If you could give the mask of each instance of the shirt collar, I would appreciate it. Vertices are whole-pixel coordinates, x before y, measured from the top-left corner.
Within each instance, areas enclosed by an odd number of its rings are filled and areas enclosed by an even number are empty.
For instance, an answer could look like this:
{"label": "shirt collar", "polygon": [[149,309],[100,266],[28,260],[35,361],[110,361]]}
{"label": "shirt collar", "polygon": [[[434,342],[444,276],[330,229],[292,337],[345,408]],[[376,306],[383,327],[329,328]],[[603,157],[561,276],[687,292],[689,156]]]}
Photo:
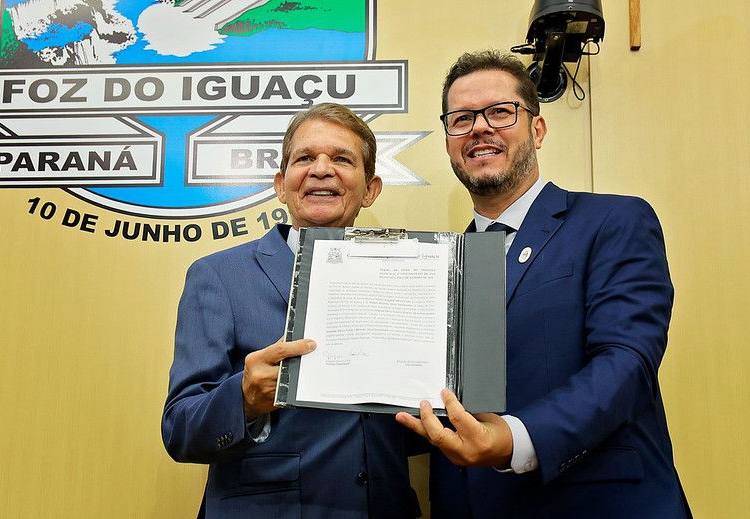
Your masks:
{"label": "shirt collar", "polygon": [[290,227],[288,236],[286,242],[293,254],[296,254],[299,243],[299,238],[300,234],[298,229],[296,229],[292,226]]}
{"label": "shirt collar", "polygon": [[522,223],[531,206],[547,182],[540,176],[535,183],[520,197],[495,219],[488,218],[480,214],[474,209],[474,220],[477,232],[483,232],[493,223],[497,222],[502,223],[516,230],[520,229]]}

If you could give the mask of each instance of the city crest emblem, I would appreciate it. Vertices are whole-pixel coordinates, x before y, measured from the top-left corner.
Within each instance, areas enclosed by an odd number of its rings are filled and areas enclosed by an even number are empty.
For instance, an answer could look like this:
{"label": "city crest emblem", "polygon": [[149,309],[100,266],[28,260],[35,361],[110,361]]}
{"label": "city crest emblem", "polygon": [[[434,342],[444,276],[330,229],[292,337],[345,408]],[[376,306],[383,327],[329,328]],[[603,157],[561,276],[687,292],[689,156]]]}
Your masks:
{"label": "city crest emblem", "polygon": [[[273,197],[273,176],[279,168],[283,133],[292,114],[315,103],[331,101],[347,105],[368,122],[385,113],[407,112],[407,64],[406,60],[375,61],[375,0],[161,0],[5,0],[2,11],[3,32],[0,55],[0,188],[58,187],[99,207],[126,214],[158,218],[191,218],[225,214],[259,204]],[[429,132],[376,132],[378,143],[377,172],[387,185],[426,184],[394,157]]]}

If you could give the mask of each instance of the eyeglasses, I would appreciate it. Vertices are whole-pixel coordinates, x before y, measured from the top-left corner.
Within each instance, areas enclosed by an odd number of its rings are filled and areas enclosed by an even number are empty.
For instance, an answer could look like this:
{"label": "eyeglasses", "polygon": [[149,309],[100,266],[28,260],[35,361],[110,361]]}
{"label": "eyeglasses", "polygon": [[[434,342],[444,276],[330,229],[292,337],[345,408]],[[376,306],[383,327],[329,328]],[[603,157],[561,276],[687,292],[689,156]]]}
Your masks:
{"label": "eyeglasses", "polygon": [[489,126],[495,129],[499,129],[512,126],[517,122],[518,116],[518,108],[522,108],[534,116],[533,111],[517,101],[507,101],[493,104],[484,108],[475,110],[466,109],[449,112],[443,114],[439,117],[443,123],[445,131],[449,136],[458,136],[467,134],[471,132],[475,124],[477,115],[481,114]]}

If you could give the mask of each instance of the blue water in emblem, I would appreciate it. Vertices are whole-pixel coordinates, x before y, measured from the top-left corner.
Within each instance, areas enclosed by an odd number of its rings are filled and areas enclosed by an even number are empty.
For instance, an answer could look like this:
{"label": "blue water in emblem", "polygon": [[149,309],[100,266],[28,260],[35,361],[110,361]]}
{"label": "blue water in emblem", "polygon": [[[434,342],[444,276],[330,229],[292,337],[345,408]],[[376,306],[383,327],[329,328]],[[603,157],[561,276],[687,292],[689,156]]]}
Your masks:
{"label": "blue water in emblem", "polygon": [[[247,37],[228,37],[214,49],[195,53],[186,57],[162,56],[153,51],[145,49],[146,44],[140,31],[136,43],[115,54],[117,64],[223,63],[318,61],[360,61],[365,59],[365,32],[350,33],[312,29],[298,31],[294,30],[272,29]],[[90,188],[89,191],[111,199],[136,205],[160,208],[181,208],[209,206],[241,199],[268,188],[269,184],[250,186],[185,186],[186,135],[212,120],[214,116],[144,116],[137,119],[149,126],[162,132],[165,136],[165,157],[163,186],[108,188]],[[153,4],[155,0],[123,0],[116,3],[117,11],[131,20],[136,28],[139,15],[147,7]]]}
{"label": "blue water in emblem", "polygon": [[58,24],[53,24],[49,25],[46,32],[34,38],[21,39],[28,46],[31,51],[37,52],[49,47],[61,47],[74,42],[79,41],[92,32],[93,28],[90,24],[78,21],[73,27],[68,27]]}

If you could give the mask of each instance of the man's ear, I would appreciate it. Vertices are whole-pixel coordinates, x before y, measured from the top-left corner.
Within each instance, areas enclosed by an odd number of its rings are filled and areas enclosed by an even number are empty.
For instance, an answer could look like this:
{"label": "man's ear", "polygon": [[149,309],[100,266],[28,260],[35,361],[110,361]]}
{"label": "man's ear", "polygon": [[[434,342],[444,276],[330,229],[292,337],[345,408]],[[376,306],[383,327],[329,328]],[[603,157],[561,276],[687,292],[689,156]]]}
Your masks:
{"label": "man's ear", "polygon": [[367,191],[363,200],[362,205],[363,209],[371,206],[382,191],[382,180],[380,176],[374,175],[370,180],[367,186]]}
{"label": "man's ear", "polygon": [[546,122],[543,117],[541,115],[534,117],[532,124],[532,133],[536,149],[540,149],[542,147],[542,143],[547,132]]}
{"label": "man's ear", "polygon": [[286,204],[285,198],[285,194],[284,177],[281,171],[279,171],[275,174],[274,181],[274,188],[278,198],[282,203]]}

